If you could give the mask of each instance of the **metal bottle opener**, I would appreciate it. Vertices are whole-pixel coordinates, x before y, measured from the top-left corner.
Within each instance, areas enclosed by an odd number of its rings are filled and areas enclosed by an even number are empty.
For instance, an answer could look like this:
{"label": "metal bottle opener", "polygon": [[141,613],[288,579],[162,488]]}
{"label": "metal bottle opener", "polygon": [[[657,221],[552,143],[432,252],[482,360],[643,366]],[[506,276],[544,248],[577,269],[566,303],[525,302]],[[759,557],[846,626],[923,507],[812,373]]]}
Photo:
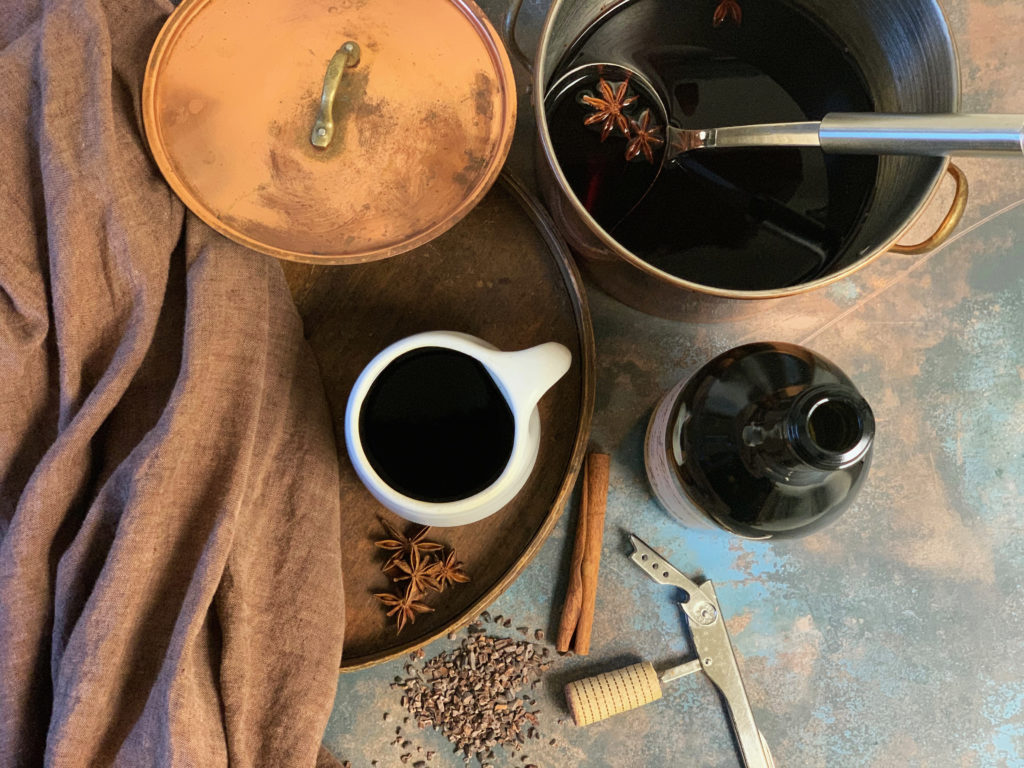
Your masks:
{"label": "metal bottle opener", "polygon": [[566,685],[566,695],[577,723],[586,724],[653,701],[661,696],[660,685],[699,671],[705,674],[723,695],[744,763],[747,768],[776,768],[767,743],[756,725],[714,587],[710,579],[698,585],[670,564],[656,551],[632,533],[630,537],[634,550],[630,558],[658,584],[673,586],[687,593],[688,600],[679,604],[685,615],[697,654],[696,659],[668,669],[657,675],[647,662]]}
{"label": "metal bottle opener", "polygon": [[634,550],[630,559],[639,566],[657,583],[677,587],[689,594],[689,600],[679,604],[686,616],[697,655],[696,659],[665,671],[660,676],[661,682],[668,682],[698,671],[703,671],[724,696],[732,724],[747,768],[773,768],[774,762],[766,742],[756,725],[714,587],[710,579],[698,585],[680,572],[652,548],[632,533],[630,537]]}

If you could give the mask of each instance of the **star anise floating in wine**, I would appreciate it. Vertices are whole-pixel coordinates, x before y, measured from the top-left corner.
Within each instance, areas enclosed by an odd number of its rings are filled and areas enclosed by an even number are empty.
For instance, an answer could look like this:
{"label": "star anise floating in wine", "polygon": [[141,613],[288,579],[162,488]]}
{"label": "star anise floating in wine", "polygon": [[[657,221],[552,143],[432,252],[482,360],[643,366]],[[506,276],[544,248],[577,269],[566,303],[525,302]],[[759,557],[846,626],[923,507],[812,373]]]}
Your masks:
{"label": "star anise floating in wine", "polygon": [[653,149],[664,144],[664,139],[660,134],[663,126],[650,126],[650,110],[645,110],[638,121],[630,119],[630,125],[632,137],[626,147],[626,161],[631,160],[643,154],[648,163],[654,164]]}
{"label": "star anise floating in wine", "polygon": [[637,121],[625,110],[637,101],[638,95],[627,96],[629,84],[627,80],[617,84],[608,82],[602,78],[598,82],[598,90],[605,96],[604,100],[585,93],[579,101],[597,111],[584,118],[584,126],[601,124],[601,142],[605,140],[616,127],[628,141],[625,156],[627,161],[633,160],[642,154],[648,163],[654,164],[653,148],[663,144],[664,140],[660,134],[664,126],[651,125],[651,109],[645,109]]}
{"label": "star anise floating in wine", "polygon": [[730,20],[738,26],[742,24],[742,10],[739,4],[738,0],[721,0],[713,13],[713,27],[720,27],[726,20]]}
{"label": "star anise floating in wine", "polygon": [[434,608],[422,602],[431,592],[440,593],[449,585],[468,582],[470,578],[462,568],[463,564],[457,560],[454,548],[445,555],[443,545],[426,539],[430,527],[418,527],[404,534],[381,517],[380,522],[387,536],[374,542],[376,547],[392,554],[382,568],[397,586],[405,581],[404,588],[396,592],[381,592],[374,595],[387,609],[386,615],[395,617],[396,633],[400,633],[406,624],[413,624],[418,613],[433,612]]}
{"label": "star anise floating in wine", "polygon": [[601,142],[605,141],[616,127],[628,138],[629,130],[628,117],[623,113],[625,109],[639,98],[635,95],[627,97],[628,87],[628,81],[621,82],[615,90],[607,81],[601,78],[598,84],[598,88],[603,98],[584,93],[581,99],[583,103],[595,110],[594,114],[588,115],[584,120],[584,126],[601,124]]}

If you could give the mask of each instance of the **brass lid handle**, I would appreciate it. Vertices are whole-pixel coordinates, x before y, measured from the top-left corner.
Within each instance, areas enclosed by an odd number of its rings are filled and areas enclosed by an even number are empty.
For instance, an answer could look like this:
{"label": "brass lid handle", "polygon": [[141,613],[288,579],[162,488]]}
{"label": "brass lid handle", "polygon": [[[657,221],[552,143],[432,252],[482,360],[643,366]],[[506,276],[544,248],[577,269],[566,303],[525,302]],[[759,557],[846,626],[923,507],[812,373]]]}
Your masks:
{"label": "brass lid handle", "polygon": [[360,49],[357,43],[353,41],[348,41],[343,44],[334,55],[328,65],[324,80],[319,113],[312,129],[311,142],[316,147],[325,148],[329,145],[333,137],[335,126],[333,116],[335,98],[345,69],[356,66],[360,58]]}

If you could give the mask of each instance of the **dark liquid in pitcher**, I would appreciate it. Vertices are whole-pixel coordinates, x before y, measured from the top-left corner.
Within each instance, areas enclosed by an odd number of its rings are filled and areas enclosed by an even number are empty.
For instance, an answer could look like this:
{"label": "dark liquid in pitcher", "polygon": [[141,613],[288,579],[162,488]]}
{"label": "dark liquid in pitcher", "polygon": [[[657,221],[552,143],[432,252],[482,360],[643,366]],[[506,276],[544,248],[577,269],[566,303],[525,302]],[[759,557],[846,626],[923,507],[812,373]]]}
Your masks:
{"label": "dark liquid in pitcher", "polygon": [[359,423],[360,438],[370,465],[387,484],[407,497],[430,502],[448,502],[470,497],[492,485],[502,473],[511,455],[514,436],[514,417],[503,395],[483,365],[468,355],[444,348],[428,347],[406,353],[393,361],[375,380],[363,402]]}
{"label": "dark liquid in pitcher", "polygon": [[[621,244],[656,267],[677,276],[719,288],[749,290],[776,289],[821,277],[836,268],[836,257],[854,235],[871,198],[879,165],[876,157],[825,155],[817,148],[699,150],[684,154],[657,173],[659,153],[653,166],[637,159],[625,165],[626,139],[617,132],[602,142],[596,130],[582,127],[583,118],[594,112],[570,92],[545,103],[554,152],[576,195],[599,223]],[[598,20],[570,49],[550,81],[583,64],[605,62],[627,66],[649,78],[667,107],[670,121],[683,129],[762,123],[819,120],[828,112],[872,112],[873,104],[858,67],[829,32],[782,0],[742,1],[743,24],[712,27],[713,4],[672,0],[634,0]],[[629,109],[637,119],[646,105],[636,103]]]}

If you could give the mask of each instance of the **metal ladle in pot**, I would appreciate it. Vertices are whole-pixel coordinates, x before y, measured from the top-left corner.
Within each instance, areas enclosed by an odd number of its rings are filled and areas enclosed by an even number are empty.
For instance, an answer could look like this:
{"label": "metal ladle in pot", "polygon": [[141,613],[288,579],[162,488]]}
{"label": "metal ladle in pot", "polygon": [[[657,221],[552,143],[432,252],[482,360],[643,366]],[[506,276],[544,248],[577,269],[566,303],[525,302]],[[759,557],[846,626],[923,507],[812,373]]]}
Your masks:
{"label": "metal ladle in pot", "polygon": [[[632,174],[632,182],[622,185],[604,185],[635,190],[633,204],[619,207],[628,214],[645,197],[663,169],[673,163],[685,163],[686,153],[718,149],[819,147],[824,153],[881,155],[892,154],[939,156],[951,154],[1006,154],[1020,156],[1024,151],[1024,115],[835,113],[828,114],[820,121],[683,129],[670,125],[667,107],[651,82],[638,71],[612,63],[585,64],[564,75],[548,91],[545,104],[549,112],[569,97],[590,110],[578,128],[599,128],[602,142],[614,133],[628,139],[619,169],[605,159],[601,170],[606,174]],[[747,197],[762,207],[766,222],[773,220],[790,233],[802,238],[822,229],[818,223],[768,199]],[[627,167],[645,163],[647,186],[638,183],[639,171]],[[714,180],[740,197],[746,193],[718,177]],[[711,171],[693,164],[692,169],[706,175]]]}
{"label": "metal ladle in pot", "polygon": [[819,258],[815,270],[823,265],[833,245],[822,222],[794,210],[768,194],[758,194],[723,176],[707,164],[666,148],[663,131],[667,125],[670,137],[680,130],[668,124],[667,110],[654,87],[642,74],[614,64],[586,64],[567,73],[548,90],[545,101],[549,127],[560,166],[580,202],[608,232],[612,232],[641,205],[669,162],[682,166],[713,189],[718,203],[744,212],[784,238],[799,243]]}

